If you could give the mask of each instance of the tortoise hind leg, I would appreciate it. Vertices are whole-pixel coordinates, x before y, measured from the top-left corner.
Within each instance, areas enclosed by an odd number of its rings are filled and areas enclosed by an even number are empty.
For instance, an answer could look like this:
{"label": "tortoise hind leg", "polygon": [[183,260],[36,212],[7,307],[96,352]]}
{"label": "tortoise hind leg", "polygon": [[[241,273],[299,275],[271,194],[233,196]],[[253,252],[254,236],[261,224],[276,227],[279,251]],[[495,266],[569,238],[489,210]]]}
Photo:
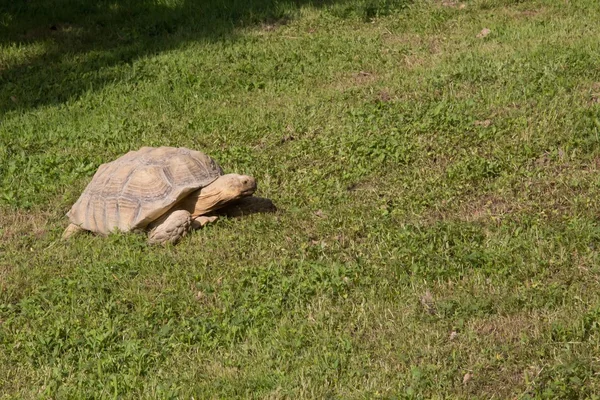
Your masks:
{"label": "tortoise hind leg", "polygon": [[190,213],[185,210],[178,210],[167,214],[152,224],[148,237],[149,244],[163,244],[170,243],[175,244],[189,232],[192,225],[192,218]]}
{"label": "tortoise hind leg", "polygon": [[84,229],[79,226],[74,224],[70,224],[65,230],[62,235],[62,239],[65,240],[69,239],[69,238],[78,234],[85,231],[85,229]]}

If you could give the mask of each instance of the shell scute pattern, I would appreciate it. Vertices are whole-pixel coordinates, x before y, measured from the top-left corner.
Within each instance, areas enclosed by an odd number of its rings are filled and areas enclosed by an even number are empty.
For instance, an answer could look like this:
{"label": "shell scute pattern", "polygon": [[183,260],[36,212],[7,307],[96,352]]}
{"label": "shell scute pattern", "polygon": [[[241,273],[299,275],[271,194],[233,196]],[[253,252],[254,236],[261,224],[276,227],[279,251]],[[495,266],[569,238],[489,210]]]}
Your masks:
{"label": "shell scute pattern", "polygon": [[67,214],[73,224],[78,225],[84,229],[99,233],[107,234],[116,229],[128,231],[145,227],[163,214],[177,202],[195,190],[207,186],[223,174],[221,168],[213,159],[201,152],[182,148],[163,147],[157,148],[144,147],[137,151],[131,151],[114,161],[106,164],[102,164],[78,200]]}
{"label": "shell scute pattern", "polygon": [[122,186],[119,196],[131,199],[138,199],[144,203],[148,203],[163,199],[168,198],[174,188],[165,177],[162,167],[149,165],[144,168],[139,168],[135,169]]}
{"label": "shell scute pattern", "polygon": [[139,214],[140,210],[140,205],[139,201],[130,199],[125,197],[116,198],[117,202],[118,209],[118,225],[112,228],[117,228],[123,231],[128,231],[136,228],[135,223],[136,219]]}
{"label": "shell scute pattern", "polygon": [[106,212],[106,222],[105,229],[109,231],[115,230],[116,228],[123,229],[119,226],[120,220],[120,212],[119,203],[118,199],[113,197],[114,198],[109,198],[105,199],[104,206],[106,210],[113,210],[113,212]]}
{"label": "shell scute pattern", "polygon": [[130,177],[135,171],[135,165],[129,164],[125,164],[116,169],[114,165],[109,165],[97,179],[95,175],[93,180],[94,184],[89,186],[91,195],[105,196],[110,197],[120,192],[128,181]]}

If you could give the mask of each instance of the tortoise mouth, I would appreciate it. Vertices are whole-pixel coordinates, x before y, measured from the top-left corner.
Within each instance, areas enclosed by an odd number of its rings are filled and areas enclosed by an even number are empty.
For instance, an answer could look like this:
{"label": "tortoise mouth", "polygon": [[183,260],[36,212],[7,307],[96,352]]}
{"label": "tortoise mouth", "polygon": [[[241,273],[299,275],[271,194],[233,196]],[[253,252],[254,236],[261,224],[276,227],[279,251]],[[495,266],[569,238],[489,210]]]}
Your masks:
{"label": "tortoise mouth", "polygon": [[250,188],[246,189],[241,192],[241,197],[245,197],[250,196],[256,192],[257,186],[255,182]]}

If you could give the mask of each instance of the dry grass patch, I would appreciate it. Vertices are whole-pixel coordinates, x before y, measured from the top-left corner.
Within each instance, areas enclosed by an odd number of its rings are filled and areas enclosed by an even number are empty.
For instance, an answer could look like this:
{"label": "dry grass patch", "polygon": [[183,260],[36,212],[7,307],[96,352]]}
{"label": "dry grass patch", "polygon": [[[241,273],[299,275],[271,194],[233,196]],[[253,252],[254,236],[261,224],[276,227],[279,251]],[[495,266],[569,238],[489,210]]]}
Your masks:
{"label": "dry grass patch", "polygon": [[[443,199],[423,213],[423,220],[430,224],[442,221],[488,222],[499,223],[508,217],[512,219],[527,215],[536,215],[544,219],[552,219],[583,214],[590,215],[600,215],[600,207],[594,199],[600,194],[594,184],[600,169],[600,157],[583,163],[552,160],[547,153],[532,162],[528,177],[515,178],[512,190],[499,192],[489,191],[479,194],[468,193],[450,201]],[[442,164],[440,170],[445,168]]]}
{"label": "dry grass patch", "polygon": [[519,211],[523,207],[519,203],[511,202],[506,199],[494,194],[485,194],[471,201],[466,201],[460,205],[453,217],[448,218],[448,214],[444,215],[443,211],[438,211],[438,215],[442,221],[449,220],[456,220],[470,222],[482,222],[487,221],[498,222],[508,215]]}
{"label": "dry grass patch", "polygon": [[465,9],[467,6],[465,3],[461,2],[445,0],[441,2],[441,6],[445,7],[461,9]]}
{"label": "dry grass patch", "polygon": [[472,332],[478,337],[485,341],[491,341],[498,345],[510,344],[514,345],[518,345],[525,336],[530,340],[535,340],[542,337],[547,323],[545,316],[538,313],[521,313],[512,315],[495,315],[492,317],[470,321],[467,330]]}
{"label": "dry grass patch", "polygon": [[426,35],[418,33],[410,32],[394,33],[385,27],[381,27],[381,36],[384,45],[396,48],[402,46],[407,46],[411,49],[418,49],[431,54],[436,54],[440,52],[444,37],[440,35]]}
{"label": "dry grass patch", "polygon": [[343,92],[359,88],[369,87],[376,83],[378,79],[378,74],[374,72],[365,71],[361,71],[350,73],[344,73],[332,83],[329,87],[336,91]]}
{"label": "dry grass patch", "polygon": [[546,7],[540,5],[535,8],[525,9],[518,9],[507,7],[500,9],[500,12],[504,15],[511,18],[529,20],[533,18],[540,17],[548,17],[548,11]]}
{"label": "dry grass patch", "polygon": [[56,218],[55,214],[48,211],[41,211],[29,212],[25,210],[19,210],[12,212],[5,210],[0,213],[0,243],[16,240],[24,236],[32,236],[39,239],[45,236],[51,228],[49,225],[50,221]]}

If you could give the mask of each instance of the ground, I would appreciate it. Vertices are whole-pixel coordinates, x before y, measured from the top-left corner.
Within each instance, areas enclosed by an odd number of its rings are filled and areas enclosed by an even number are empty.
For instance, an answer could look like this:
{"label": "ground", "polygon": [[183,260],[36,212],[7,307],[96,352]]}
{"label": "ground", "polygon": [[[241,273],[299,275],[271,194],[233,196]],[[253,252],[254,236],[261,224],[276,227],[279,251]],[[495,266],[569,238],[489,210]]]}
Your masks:
{"label": "ground", "polygon": [[[195,2],[191,0],[18,0],[0,7],[0,398],[497,398],[594,398],[600,391],[600,105],[600,3],[594,0],[476,0],[460,2],[431,0],[247,1]],[[135,148],[158,145],[183,146],[202,150],[216,158],[227,172],[251,174],[259,181],[258,195],[274,200],[279,212],[224,219],[185,238],[178,246],[149,246],[144,235],[80,236],[66,243],[59,238],[68,223],[65,216],[99,165]]]}

